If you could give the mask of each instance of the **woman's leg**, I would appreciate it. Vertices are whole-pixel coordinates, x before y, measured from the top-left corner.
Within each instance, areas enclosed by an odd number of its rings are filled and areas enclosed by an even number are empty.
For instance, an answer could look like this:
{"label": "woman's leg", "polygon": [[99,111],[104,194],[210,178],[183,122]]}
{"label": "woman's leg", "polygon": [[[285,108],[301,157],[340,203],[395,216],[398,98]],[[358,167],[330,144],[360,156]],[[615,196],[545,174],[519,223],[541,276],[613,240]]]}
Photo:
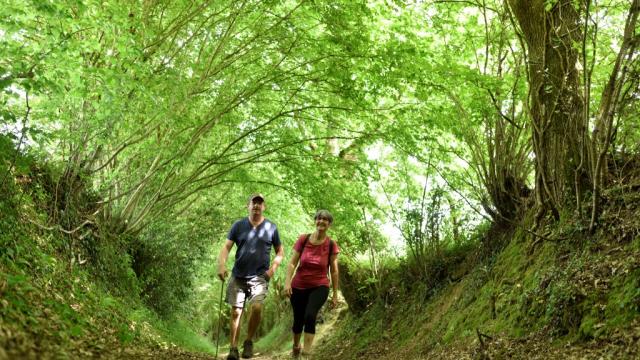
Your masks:
{"label": "woman's leg", "polygon": [[293,337],[293,347],[292,352],[294,357],[297,357],[301,352],[301,344],[300,346],[301,333],[295,334],[294,332]]}
{"label": "woman's leg", "polygon": [[290,300],[292,306],[293,312],[293,324],[292,328],[293,336],[293,348],[300,348],[300,340],[304,325],[305,310],[309,299],[309,292],[304,290],[294,288],[291,295]]}
{"label": "woman's leg", "polygon": [[309,289],[310,291],[304,314],[304,353],[310,353],[314,341],[316,321],[319,310],[326,301],[328,297],[329,291],[328,287],[321,286],[313,289]]}

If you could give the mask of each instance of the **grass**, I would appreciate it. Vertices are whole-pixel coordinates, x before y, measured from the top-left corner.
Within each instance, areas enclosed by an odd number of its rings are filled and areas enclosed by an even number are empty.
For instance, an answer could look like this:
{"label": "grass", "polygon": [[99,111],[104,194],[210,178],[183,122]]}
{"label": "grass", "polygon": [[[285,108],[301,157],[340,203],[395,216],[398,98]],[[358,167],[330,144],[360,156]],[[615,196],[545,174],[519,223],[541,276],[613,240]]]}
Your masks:
{"label": "grass", "polygon": [[[111,295],[104,284],[95,280],[86,267],[71,262],[56,248],[67,240],[58,232],[43,232],[28,223],[5,217],[1,226],[11,228],[11,232],[2,232],[1,241],[6,246],[0,254],[0,327],[7,331],[0,331],[0,352],[11,358],[31,357],[35,354],[47,354],[64,358],[111,350],[133,345],[138,346],[178,346],[194,351],[212,353],[214,349],[210,341],[193,332],[188,325],[178,320],[168,321],[161,320],[145,307],[135,293],[125,297]],[[22,207],[30,211],[35,208],[29,197],[25,196]]]}
{"label": "grass", "polygon": [[[562,229],[562,240],[555,241],[541,240],[536,243],[529,233],[517,231],[504,249],[491,260],[481,264],[469,272],[460,282],[444,284],[423,304],[424,296],[408,295],[389,306],[375,302],[359,317],[350,317],[348,326],[336,332],[329,341],[329,347],[339,349],[346,342],[340,339],[353,338],[349,342],[350,353],[344,359],[356,359],[361,357],[384,358],[391,356],[385,349],[396,349],[393,356],[399,359],[412,359],[418,354],[426,355],[433,349],[464,344],[474,344],[478,341],[476,330],[493,338],[525,339],[537,336],[548,336],[547,343],[560,349],[568,343],[574,344],[595,339],[604,339],[638,319],[640,311],[640,237],[636,237],[620,249],[616,239],[584,237],[580,230]],[[319,359],[332,359],[332,352],[324,352]],[[495,317],[492,316],[492,304],[495,300]],[[567,232],[573,236],[567,240]]]}
{"label": "grass", "polygon": [[290,328],[290,324],[286,321],[281,321],[271,328],[269,332],[258,340],[255,345],[255,348],[263,352],[275,353],[286,352],[290,350],[293,344],[293,342]]}
{"label": "grass", "polygon": [[212,354],[215,354],[215,345],[211,340],[204,336],[195,332],[190,324],[180,319],[171,319],[165,320],[160,318],[154,312],[143,306],[140,306],[128,314],[129,324],[128,330],[123,331],[123,336],[132,337],[139,341],[153,344],[162,348],[178,347],[189,351]]}

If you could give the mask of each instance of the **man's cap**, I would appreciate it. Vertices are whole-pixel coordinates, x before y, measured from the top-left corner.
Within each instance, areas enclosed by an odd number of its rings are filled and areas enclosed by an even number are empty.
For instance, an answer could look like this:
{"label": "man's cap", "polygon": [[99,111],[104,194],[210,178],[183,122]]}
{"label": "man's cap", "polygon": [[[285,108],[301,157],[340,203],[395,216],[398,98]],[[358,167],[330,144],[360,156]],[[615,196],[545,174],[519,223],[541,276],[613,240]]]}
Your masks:
{"label": "man's cap", "polygon": [[264,203],[265,197],[260,193],[255,193],[251,195],[250,196],[248,200],[249,203],[256,199],[259,199],[263,201]]}

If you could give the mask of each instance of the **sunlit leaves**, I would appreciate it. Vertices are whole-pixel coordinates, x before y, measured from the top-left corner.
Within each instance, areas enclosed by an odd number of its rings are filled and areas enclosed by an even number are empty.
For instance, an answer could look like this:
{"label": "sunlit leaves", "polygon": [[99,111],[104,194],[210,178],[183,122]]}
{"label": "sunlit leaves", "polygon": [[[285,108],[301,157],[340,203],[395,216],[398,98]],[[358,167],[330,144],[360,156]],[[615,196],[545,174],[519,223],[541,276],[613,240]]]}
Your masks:
{"label": "sunlit leaves", "polygon": [[[489,179],[489,168],[496,169],[496,155],[516,152],[523,161],[520,177],[528,171],[527,91],[523,52],[503,2],[394,2],[214,1],[195,3],[185,1],[129,3],[88,1],[9,3],[1,9],[3,35],[0,45],[9,56],[0,60],[0,87],[3,91],[2,123],[14,123],[26,111],[22,93],[29,89],[32,99],[31,128],[42,151],[72,167],[82,166],[92,174],[110,212],[122,213],[132,227],[139,229],[168,212],[197,204],[200,194],[232,191],[237,186],[262,183],[298,197],[305,208],[330,207],[344,214],[346,221],[356,223],[363,218],[362,208],[384,207],[370,183],[381,181],[401,205],[403,197],[415,197],[422,187],[416,177],[427,175],[449,180],[441,185],[475,200],[485,199],[485,189],[478,186]],[[615,47],[614,31],[605,26],[599,32],[600,39],[587,47],[603,54],[606,48]],[[616,7],[594,6],[592,23],[604,21],[606,14],[615,15],[612,24],[622,19]],[[379,145],[390,151],[383,165],[369,156]],[[388,179],[378,171],[393,162],[404,168],[405,178],[397,178],[392,166],[387,166]],[[593,81],[605,76],[596,60]],[[596,36],[596,26],[591,26],[590,36]]]}

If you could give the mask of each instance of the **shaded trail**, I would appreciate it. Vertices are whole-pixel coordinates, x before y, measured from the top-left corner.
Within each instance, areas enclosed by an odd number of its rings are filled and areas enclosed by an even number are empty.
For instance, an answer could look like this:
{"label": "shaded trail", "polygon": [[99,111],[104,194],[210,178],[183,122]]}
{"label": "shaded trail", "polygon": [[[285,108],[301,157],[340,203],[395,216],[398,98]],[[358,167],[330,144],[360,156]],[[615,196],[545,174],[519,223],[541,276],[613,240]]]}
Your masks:
{"label": "shaded trail", "polygon": [[[323,347],[323,341],[332,331],[337,326],[336,323],[338,321],[339,313],[347,310],[346,306],[342,305],[334,310],[329,310],[326,308],[322,310],[324,321],[320,323],[318,323],[316,327],[317,331],[314,342],[314,348]],[[284,360],[293,359],[291,352],[291,348],[288,347],[284,350],[261,353],[259,346],[256,350],[256,354],[250,359],[255,360]],[[226,359],[227,354],[226,352],[218,356],[218,360],[222,360]],[[313,357],[304,358],[302,357],[298,359],[313,359]],[[210,359],[214,359],[213,355]]]}
{"label": "shaded trail", "polygon": [[[119,353],[110,354],[109,358],[118,359],[143,359],[166,360],[171,359],[182,360],[225,360],[228,353],[228,348],[221,348],[218,355],[217,359],[212,354],[191,352],[177,348],[167,349],[141,349],[129,348]],[[318,324],[317,331],[314,343],[316,347],[322,346],[323,340],[331,331],[336,325],[337,320],[341,311],[346,311],[346,307],[343,305],[334,310],[323,310],[324,322]],[[280,360],[293,359],[291,353],[291,348],[279,351],[272,351],[262,352],[258,345],[255,349],[256,353],[250,360]]]}

